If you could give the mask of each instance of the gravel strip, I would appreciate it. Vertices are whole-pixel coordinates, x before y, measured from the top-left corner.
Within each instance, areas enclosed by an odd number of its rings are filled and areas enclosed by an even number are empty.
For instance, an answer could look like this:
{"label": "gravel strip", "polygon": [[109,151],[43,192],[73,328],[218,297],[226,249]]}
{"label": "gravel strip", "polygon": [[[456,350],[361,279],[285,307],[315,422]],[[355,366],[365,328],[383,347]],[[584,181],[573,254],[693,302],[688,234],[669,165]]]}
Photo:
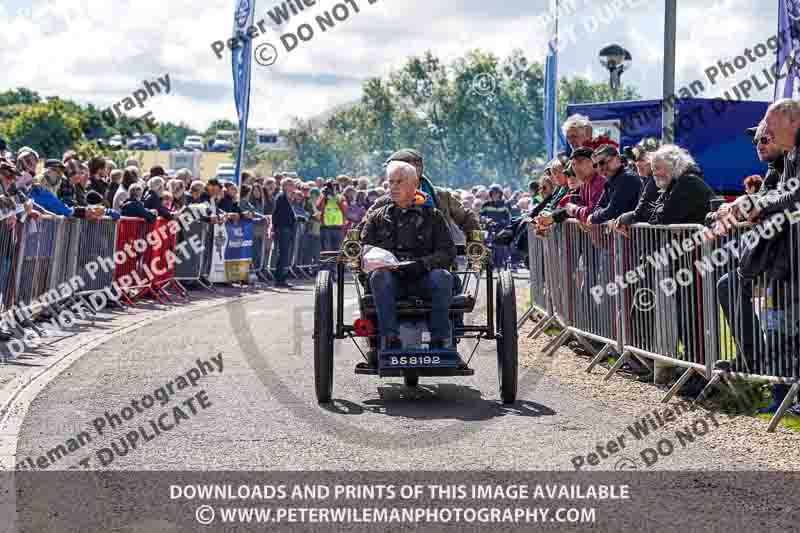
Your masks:
{"label": "gravel strip", "polygon": [[[557,360],[551,364],[541,352],[552,337],[543,334],[536,340],[527,339],[527,335],[533,326],[529,321],[520,332],[520,364],[527,367],[546,366],[548,377],[557,380],[580,396],[591,397],[599,405],[610,407],[620,413],[620,425],[624,426],[657,409],[661,411],[679,402],[681,398],[673,398],[669,404],[660,404],[661,398],[666,394],[667,388],[639,381],[627,375],[618,373],[608,381],[603,381],[607,368],[605,364],[596,366],[591,374],[585,373],[591,359],[577,354],[568,347],[562,347],[553,355]],[[720,424],[694,444],[706,447],[721,455],[747,458],[747,462],[756,469],[773,470],[798,470],[797,453],[800,442],[800,433],[779,426],[774,433],[767,433],[768,421],[753,416],[731,415],[713,409],[711,413]],[[689,414],[691,420],[710,412],[699,406],[696,413]],[[615,433],[609,430],[610,439]],[[657,438],[650,444],[655,445]]]}

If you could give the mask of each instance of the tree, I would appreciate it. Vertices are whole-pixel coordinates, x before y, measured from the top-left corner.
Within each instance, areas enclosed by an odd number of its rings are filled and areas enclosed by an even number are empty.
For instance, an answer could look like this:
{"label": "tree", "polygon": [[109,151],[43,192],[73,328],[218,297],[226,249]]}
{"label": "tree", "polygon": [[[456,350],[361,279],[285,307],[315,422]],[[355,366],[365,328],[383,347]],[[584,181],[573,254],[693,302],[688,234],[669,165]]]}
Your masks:
{"label": "tree", "polygon": [[631,100],[641,98],[635,88],[628,86],[624,87],[621,95],[618,99],[607,83],[592,83],[586,79],[577,77],[572,79],[562,78],[559,82],[559,95],[558,108],[559,116],[565,117],[567,104],[593,103],[608,102],[618,100]]}
{"label": "tree", "polygon": [[239,128],[237,124],[227,119],[219,119],[213,121],[203,134],[204,140],[207,142],[214,138],[215,135],[218,130],[229,130],[238,131]]}
{"label": "tree", "polygon": [[200,133],[192,128],[184,122],[181,122],[177,125],[171,122],[160,122],[153,132],[156,134],[160,141],[173,147],[182,147],[186,137],[190,135],[200,135]]}
{"label": "tree", "polygon": [[39,153],[42,158],[56,157],[61,158],[62,154],[73,147],[83,136],[80,117],[66,110],[62,102],[56,99],[43,104],[32,105],[22,110],[20,114],[4,123],[2,127],[3,133],[10,141],[13,151],[23,146],[30,146]]}
{"label": "tree", "polygon": [[17,88],[19,89],[6,91],[0,94],[0,106],[8,106],[20,104],[31,105],[40,103],[41,99],[38,93],[25,88]]}

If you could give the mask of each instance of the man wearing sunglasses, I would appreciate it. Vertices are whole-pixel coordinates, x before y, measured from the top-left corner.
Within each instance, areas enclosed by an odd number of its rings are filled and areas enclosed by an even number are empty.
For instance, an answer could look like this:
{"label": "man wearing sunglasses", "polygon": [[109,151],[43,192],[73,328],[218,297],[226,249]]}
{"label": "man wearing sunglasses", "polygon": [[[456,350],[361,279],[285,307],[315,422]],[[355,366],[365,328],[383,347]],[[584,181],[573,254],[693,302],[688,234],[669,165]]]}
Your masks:
{"label": "man wearing sunglasses", "polygon": [[608,144],[599,147],[593,154],[593,162],[599,174],[607,177],[603,192],[593,212],[587,219],[587,224],[603,224],[615,219],[622,214],[632,210],[636,207],[641,189],[641,180],[623,165],[618,149],[612,145]]}
{"label": "man wearing sunglasses", "polygon": [[784,161],[785,151],[775,143],[773,139],[766,135],[766,123],[762,122],[759,126],[746,130],[749,135],[753,136],[753,140],[759,160],[767,163],[768,169],[763,181],[762,186],[758,193],[763,194],[768,191],[776,188],[784,169]]}
{"label": "man wearing sunglasses", "polygon": [[[784,160],[786,152],[766,133],[767,125],[762,121],[758,126],[746,129],[746,134],[753,137],[753,141],[759,160],[767,163],[768,169],[760,189],[756,194],[758,196],[763,195],[777,188],[779,182],[784,171]],[[706,224],[712,226],[714,231],[718,235],[723,235],[727,233],[727,221],[730,215],[734,215],[739,221],[744,219],[746,209],[740,208],[740,202],[749,202],[748,194],[737,201],[723,204],[714,212],[709,214],[706,219]]]}

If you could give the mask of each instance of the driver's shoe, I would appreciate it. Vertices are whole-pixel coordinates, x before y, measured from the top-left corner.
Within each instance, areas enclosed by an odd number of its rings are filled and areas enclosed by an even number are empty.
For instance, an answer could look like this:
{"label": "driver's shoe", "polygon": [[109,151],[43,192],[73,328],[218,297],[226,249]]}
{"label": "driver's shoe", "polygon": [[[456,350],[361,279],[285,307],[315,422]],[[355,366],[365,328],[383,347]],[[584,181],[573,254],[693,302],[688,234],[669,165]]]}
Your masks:
{"label": "driver's shoe", "polygon": [[357,367],[362,368],[377,368],[378,364],[377,363],[377,352],[375,349],[371,349],[366,352],[367,361],[358,363]]}

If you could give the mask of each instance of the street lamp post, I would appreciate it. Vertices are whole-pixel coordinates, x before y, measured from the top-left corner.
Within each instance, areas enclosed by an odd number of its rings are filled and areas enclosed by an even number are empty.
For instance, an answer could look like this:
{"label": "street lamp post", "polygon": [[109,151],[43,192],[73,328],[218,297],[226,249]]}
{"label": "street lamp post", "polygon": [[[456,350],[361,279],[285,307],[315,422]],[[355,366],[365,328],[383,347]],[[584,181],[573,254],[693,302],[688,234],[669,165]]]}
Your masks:
{"label": "street lamp post", "polygon": [[[675,101],[671,99],[675,93],[675,62],[676,40],[676,0],[665,0],[665,21],[664,46],[663,100]],[[662,139],[664,143],[674,143],[674,137],[673,139],[675,104],[663,106],[662,125]]]}
{"label": "street lamp post", "polygon": [[611,44],[600,50],[599,55],[600,63],[610,72],[610,86],[614,94],[615,98],[619,98],[619,90],[621,86],[621,75],[630,68],[632,57],[629,51],[616,44]]}

